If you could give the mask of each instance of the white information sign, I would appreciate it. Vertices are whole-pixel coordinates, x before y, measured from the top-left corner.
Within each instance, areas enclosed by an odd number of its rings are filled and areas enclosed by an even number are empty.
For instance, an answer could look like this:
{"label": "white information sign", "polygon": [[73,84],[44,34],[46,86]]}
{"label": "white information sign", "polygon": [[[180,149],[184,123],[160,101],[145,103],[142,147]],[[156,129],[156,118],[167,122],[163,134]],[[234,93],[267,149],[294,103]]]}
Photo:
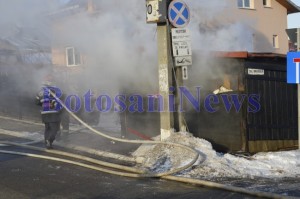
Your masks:
{"label": "white information sign", "polygon": [[188,70],[187,66],[183,66],[182,69],[182,76],[183,80],[188,80]]}
{"label": "white information sign", "polygon": [[191,56],[192,54],[191,43],[188,41],[177,41],[179,42],[175,42],[171,43],[173,44],[173,55],[174,57],[183,56]]}
{"label": "white information sign", "polygon": [[172,39],[173,43],[175,41],[191,41],[190,34],[189,30],[185,28],[173,28],[172,31]]}
{"label": "white information sign", "polygon": [[[189,30],[185,28],[173,28],[172,31],[172,43],[173,55],[175,58],[178,57],[186,57],[184,58],[180,60],[180,59],[175,60],[176,64],[174,65],[179,66],[187,66],[185,65],[183,65],[181,60],[182,60],[187,63],[190,62],[192,62],[191,58],[192,54],[191,40],[190,37]],[[191,65],[192,64],[187,64],[187,65]],[[188,59],[187,57],[188,55],[189,57]]]}
{"label": "white information sign", "polygon": [[248,71],[248,75],[264,75],[265,73],[266,72],[262,69],[255,69],[249,68]]}
{"label": "white information sign", "polygon": [[180,66],[187,66],[192,65],[192,56],[183,56],[179,57],[175,57],[175,66],[179,67]]}

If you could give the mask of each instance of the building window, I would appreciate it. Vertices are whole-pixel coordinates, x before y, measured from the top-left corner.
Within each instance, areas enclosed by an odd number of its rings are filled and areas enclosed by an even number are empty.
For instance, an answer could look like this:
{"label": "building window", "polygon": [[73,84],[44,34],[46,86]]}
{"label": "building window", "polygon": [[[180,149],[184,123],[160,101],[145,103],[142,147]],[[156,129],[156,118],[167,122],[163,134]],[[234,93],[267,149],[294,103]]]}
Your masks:
{"label": "building window", "polygon": [[263,0],[263,6],[266,7],[271,7],[271,0]]}
{"label": "building window", "polygon": [[254,4],[253,0],[238,0],[238,7],[240,8],[244,8],[253,9],[254,8]]}
{"label": "building window", "polygon": [[273,35],[273,47],[275,48],[279,48],[279,39],[278,35]]}
{"label": "building window", "polygon": [[67,47],[66,50],[66,54],[67,66],[77,66],[81,64],[81,56],[77,49],[73,47]]}

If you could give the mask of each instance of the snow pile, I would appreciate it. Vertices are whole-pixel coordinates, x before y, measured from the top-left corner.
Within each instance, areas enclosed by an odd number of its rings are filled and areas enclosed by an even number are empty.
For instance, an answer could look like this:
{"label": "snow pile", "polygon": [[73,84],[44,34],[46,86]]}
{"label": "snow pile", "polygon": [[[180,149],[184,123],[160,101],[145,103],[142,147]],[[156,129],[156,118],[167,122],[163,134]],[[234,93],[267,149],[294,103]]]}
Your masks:
{"label": "snow pile", "polygon": [[[260,153],[248,158],[239,157],[229,154],[221,154],[216,152],[208,141],[198,138],[193,137],[190,133],[177,133],[171,136],[167,141],[182,144],[194,148],[199,152],[200,156],[195,165],[190,169],[177,175],[194,178],[232,177],[247,178],[261,177],[270,178],[279,177],[277,178],[286,177],[300,177],[300,150],[295,151],[266,153]],[[145,164],[149,167],[151,171],[158,172],[168,171],[172,168],[176,168],[184,165],[191,161],[193,157],[193,154],[180,148],[166,145],[143,145],[132,154],[135,156],[141,156],[146,158]]]}
{"label": "snow pile", "polygon": [[32,140],[40,140],[44,139],[44,137],[41,133],[37,132],[32,132],[34,133],[30,132],[23,132],[21,133],[22,137]]}

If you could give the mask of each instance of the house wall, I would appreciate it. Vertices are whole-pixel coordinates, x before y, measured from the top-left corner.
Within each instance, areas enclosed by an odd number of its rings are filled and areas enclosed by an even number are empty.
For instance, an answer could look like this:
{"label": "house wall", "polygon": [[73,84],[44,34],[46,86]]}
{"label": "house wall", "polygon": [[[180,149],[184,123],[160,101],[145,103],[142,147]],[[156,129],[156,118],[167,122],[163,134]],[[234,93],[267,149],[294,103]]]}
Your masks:
{"label": "house wall", "polygon": [[[249,34],[245,31],[251,31],[252,37],[249,42],[250,43],[247,49],[233,49],[237,51],[262,52],[266,52],[284,54],[288,53],[288,37],[285,31],[287,27],[287,9],[276,0],[271,0],[271,7],[264,7],[262,0],[252,0],[254,3],[254,8],[252,9],[238,8],[237,1],[239,0],[228,0],[224,10],[214,17],[214,20],[221,24],[232,23],[239,23],[246,24],[251,28],[243,30],[239,30],[243,36],[243,32],[245,32],[245,36]],[[60,17],[53,21],[53,42],[52,46],[53,62],[54,65],[62,66],[66,66],[66,56],[65,47],[77,45],[73,35],[76,35],[76,29],[81,28],[76,22],[79,21],[80,16],[85,15],[90,12],[89,10],[85,11],[81,10],[83,12]],[[273,35],[278,35],[279,39],[279,48],[273,48]],[[249,38],[245,38],[245,40],[249,40]],[[71,29],[69,28],[71,23]],[[83,35],[85,38],[87,35]]]}
{"label": "house wall", "polygon": [[[263,0],[253,0],[254,4],[254,9],[238,8],[237,3],[238,0],[228,0],[229,10],[223,11],[231,14],[226,14],[227,21],[233,21],[237,20],[247,24],[253,29],[253,52],[269,52],[282,54],[286,54],[288,51],[288,37],[285,31],[287,27],[287,9],[275,0],[271,0],[271,7],[263,7]],[[279,48],[273,48],[273,35],[279,35]],[[223,14],[219,16],[223,18]],[[246,50],[244,49],[237,49],[240,50]]]}
{"label": "house wall", "polygon": [[65,24],[66,24],[73,19],[70,17],[65,17],[67,18],[59,19],[53,21],[52,30],[53,35],[52,44],[52,61],[53,65],[58,66],[67,66],[66,57],[66,47],[71,46],[70,41],[69,43],[67,37],[66,39],[66,34],[72,34],[67,28]]}
{"label": "house wall", "polygon": [[[83,22],[79,19],[85,18],[87,13],[82,12],[78,12],[80,13],[73,14],[59,18],[53,20],[52,27],[52,59],[53,65],[58,66],[67,66],[66,48],[69,47],[75,47],[82,46],[82,39],[88,37],[88,33],[83,34],[82,28]],[[83,58],[84,58],[82,51],[81,54],[81,59],[82,63],[84,62]]]}

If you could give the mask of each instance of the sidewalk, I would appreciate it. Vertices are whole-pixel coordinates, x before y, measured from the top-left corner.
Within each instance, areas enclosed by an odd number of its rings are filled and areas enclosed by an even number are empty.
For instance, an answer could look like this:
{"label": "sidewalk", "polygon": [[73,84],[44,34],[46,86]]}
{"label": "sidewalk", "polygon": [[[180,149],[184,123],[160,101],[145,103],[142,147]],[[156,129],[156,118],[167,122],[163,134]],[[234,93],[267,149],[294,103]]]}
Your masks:
{"label": "sidewalk", "polygon": [[11,131],[26,132],[40,132],[42,133],[44,129],[44,125],[40,122],[41,123],[32,122],[24,120],[24,121],[16,119],[18,118],[13,118],[2,116],[0,116],[0,128],[3,129]]}
{"label": "sidewalk", "polygon": [[[87,129],[79,125],[70,125],[70,134],[66,143],[74,145],[87,147],[93,149],[117,153],[124,155],[130,155],[130,153],[137,149],[141,145],[135,144],[119,143],[102,137],[99,135],[93,133]],[[37,123],[29,121],[24,121],[13,118],[11,118],[0,116],[0,140],[5,141],[9,140],[12,141],[18,141],[22,139],[9,136],[1,134],[1,129],[14,132],[24,133],[25,136],[40,134],[42,139],[43,135],[44,127],[43,123]],[[113,137],[120,138],[122,134],[115,132],[110,132],[106,131],[99,127],[93,127],[101,131],[101,132]],[[106,122],[106,126],[112,126],[107,123]],[[58,141],[61,143],[63,141]],[[56,140],[54,146],[55,148],[55,144]]]}

